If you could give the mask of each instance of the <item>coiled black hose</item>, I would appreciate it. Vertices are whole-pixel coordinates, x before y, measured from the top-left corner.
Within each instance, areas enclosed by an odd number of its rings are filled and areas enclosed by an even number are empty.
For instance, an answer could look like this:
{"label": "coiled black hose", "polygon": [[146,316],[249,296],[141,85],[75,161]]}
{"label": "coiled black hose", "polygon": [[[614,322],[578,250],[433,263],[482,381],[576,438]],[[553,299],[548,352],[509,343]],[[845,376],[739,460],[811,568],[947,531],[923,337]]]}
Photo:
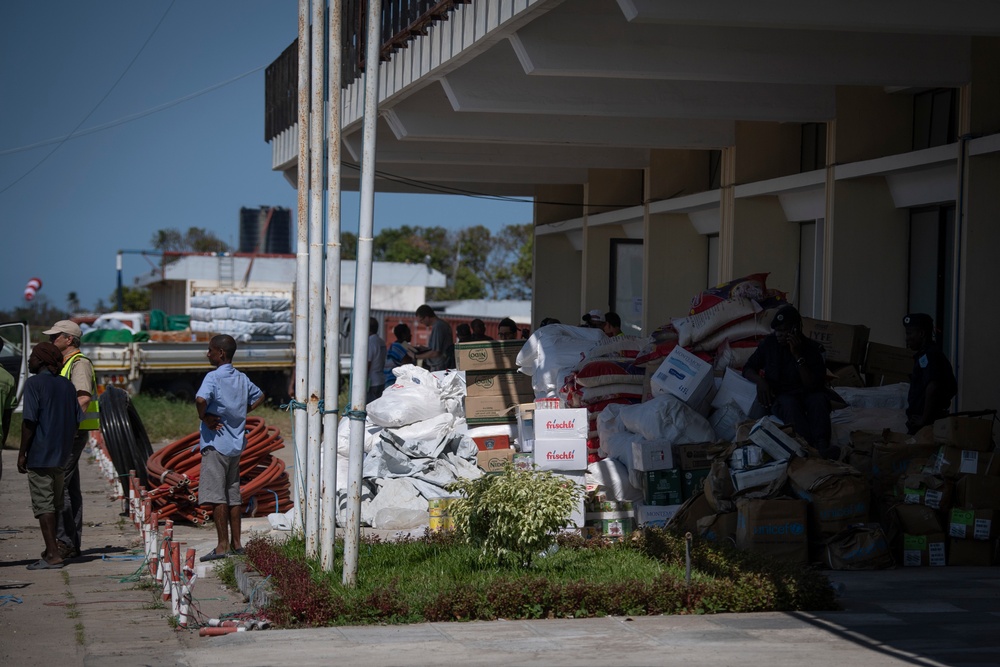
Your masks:
{"label": "coiled black hose", "polygon": [[134,470],[142,485],[148,488],[148,479],[146,470],[148,458],[152,455],[152,449],[145,428],[126,391],[115,387],[108,387],[99,398],[100,412],[100,430],[119,478],[124,496],[128,497],[128,486],[127,477],[130,471]]}

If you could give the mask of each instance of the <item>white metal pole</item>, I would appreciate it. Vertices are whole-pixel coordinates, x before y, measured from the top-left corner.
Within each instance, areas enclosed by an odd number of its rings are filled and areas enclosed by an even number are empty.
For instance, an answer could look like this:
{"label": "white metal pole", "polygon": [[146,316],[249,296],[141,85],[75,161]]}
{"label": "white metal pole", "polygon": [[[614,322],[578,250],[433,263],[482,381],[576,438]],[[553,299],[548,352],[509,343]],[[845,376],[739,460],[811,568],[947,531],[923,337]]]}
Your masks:
{"label": "white metal pole", "polygon": [[321,422],[319,399],[322,382],[322,354],[323,220],[323,192],[325,184],[323,177],[324,156],[323,149],[324,133],[325,27],[325,0],[312,0],[311,75],[310,172],[309,274],[308,293],[309,303],[308,392],[307,427],[308,441],[306,554],[317,559],[319,555],[320,505],[320,482],[321,462],[320,458]]}
{"label": "white metal pole", "polygon": [[[308,270],[308,224],[309,106],[309,44],[308,21],[309,0],[298,0],[298,111],[299,149],[297,175],[297,232],[296,255],[295,310],[295,367],[294,400],[303,402],[307,394],[308,350],[306,346],[308,334],[308,305],[307,292]],[[305,513],[307,458],[307,416],[304,410],[293,408],[293,425],[295,445],[294,480],[295,523],[297,528],[306,529]]]}
{"label": "white metal pole", "polygon": [[335,411],[339,404],[339,339],[341,272],[341,231],[340,208],[341,182],[340,178],[342,33],[341,0],[330,0],[328,51],[328,116],[327,183],[328,210],[326,244],[326,273],[324,302],[326,310],[325,349],[325,372],[322,459],[320,557],[324,571],[332,571],[335,559],[334,544],[335,540],[337,503],[336,492],[338,415]]}
{"label": "white metal pole", "polygon": [[369,0],[366,37],[362,170],[354,312],[354,340],[352,361],[348,500],[343,577],[344,585],[353,587],[356,583],[360,537],[360,488],[362,477],[363,444],[367,381],[367,333],[370,314],[373,243],[374,189],[379,66],[381,11],[381,0]]}

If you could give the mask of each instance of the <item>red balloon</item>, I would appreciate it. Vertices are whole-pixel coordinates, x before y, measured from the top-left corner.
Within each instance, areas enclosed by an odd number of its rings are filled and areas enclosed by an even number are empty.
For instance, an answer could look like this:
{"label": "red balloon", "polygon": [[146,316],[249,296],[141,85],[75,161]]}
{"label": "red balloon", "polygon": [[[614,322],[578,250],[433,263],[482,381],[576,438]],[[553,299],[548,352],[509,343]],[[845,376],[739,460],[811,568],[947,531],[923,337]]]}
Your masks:
{"label": "red balloon", "polygon": [[42,280],[36,277],[30,279],[25,287],[24,298],[27,302],[33,300],[37,291],[41,289],[42,285]]}

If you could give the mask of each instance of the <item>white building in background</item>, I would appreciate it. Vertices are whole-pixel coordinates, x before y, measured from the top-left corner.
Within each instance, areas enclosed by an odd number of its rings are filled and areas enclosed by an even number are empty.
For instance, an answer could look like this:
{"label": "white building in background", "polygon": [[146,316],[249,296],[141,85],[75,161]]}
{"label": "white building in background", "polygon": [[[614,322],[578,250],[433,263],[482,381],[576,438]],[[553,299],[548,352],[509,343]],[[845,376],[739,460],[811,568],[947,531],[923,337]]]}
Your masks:
{"label": "white building in background", "polygon": [[[549,316],[573,323],[591,307],[618,311],[626,322],[647,332],[687,311],[691,297],[710,285],[751,273],[769,272],[768,286],[788,292],[806,316],[871,327],[871,341],[902,346],[904,313],[918,310],[934,315],[959,381],[958,409],[1000,408],[995,332],[1000,329],[993,282],[1000,235],[1000,4],[994,0],[849,2],[644,0],[473,0],[447,4],[448,20],[406,27],[390,39],[380,69],[377,188],[381,191],[448,191],[535,197],[533,321]],[[297,63],[291,46],[268,70],[265,125],[274,167],[294,184],[298,149],[295,101]],[[357,76],[345,84],[342,140],[345,162],[360,162],[364,82]],[[357,189],[359,172],[350,165],[343,170],[344,189]]]}
{"label": "white building in background", "polygon": [[[151,308],[162,310],[169,314],[189,312],[190,296],[198,292],[240,290],[289,293],[293,291],[296,267],[296,256],[259,256],[231,255],[191,255],[183,257],[136,279],[136,284],[151,289]],[[445,274],[424,265],[389,262],[374,262],[371,309],[413,311],[427,300],[427,289],[447,286]],[[341,302],[343,307],[351,307],[354,302],[355,261],[344,260],[341,266]]]}

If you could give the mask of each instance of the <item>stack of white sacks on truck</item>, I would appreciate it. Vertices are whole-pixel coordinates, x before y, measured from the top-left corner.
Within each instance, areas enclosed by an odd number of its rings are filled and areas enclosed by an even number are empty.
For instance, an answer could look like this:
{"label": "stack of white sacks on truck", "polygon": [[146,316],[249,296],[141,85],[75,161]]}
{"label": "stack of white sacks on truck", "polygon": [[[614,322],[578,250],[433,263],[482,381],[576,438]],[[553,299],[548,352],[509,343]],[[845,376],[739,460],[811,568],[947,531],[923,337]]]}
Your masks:
{"label": "stack of white sacks on truck", "polygon": [[261,292],[217,292],[197,294],[191,297],[191,306],[189,311],[191,332],[228,333],[240,342],[273,340],[282,341],[292,341],[293,314],[291,299],[286,295],[278,295]]}

